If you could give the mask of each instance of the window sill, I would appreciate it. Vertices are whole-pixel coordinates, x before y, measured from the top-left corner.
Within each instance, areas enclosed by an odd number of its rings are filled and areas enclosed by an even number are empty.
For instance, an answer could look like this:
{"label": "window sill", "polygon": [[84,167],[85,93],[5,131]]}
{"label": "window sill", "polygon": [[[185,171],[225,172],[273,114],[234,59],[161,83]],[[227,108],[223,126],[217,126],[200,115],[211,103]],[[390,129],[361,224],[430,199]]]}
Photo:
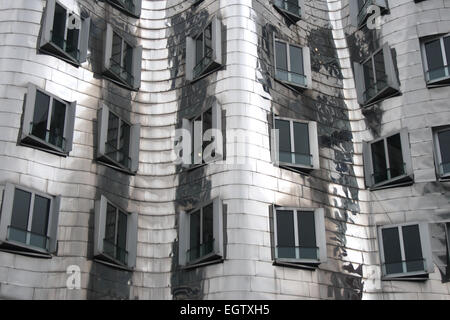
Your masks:
{"label": "window sill", "polygon": [[399,187],[410,185],[414,183],[414,180],[413,175],[403,175],[393,179],[381,182],[368,188],[370,191],[374,191],[379,190],[390,188]]}
{"label": "window sill", "polygon": [[181,269],[187,270],[209,265],[221,263],[225,260],[223,257],[218,255],[214,253],[211,253],[204,257],[198,259],[192,262],[190,262],[183,266],[181,266]]}
{"label": "window sill", "polygon": [[105,255],[100,256],[96,257],[93,260],[104,265],[110,266],[110,267],[118,269],[125,271],[133,272],[135,270],[134,269],[122,264],[122,263],[114,261],[116,260],[111,258],[110,258]]}
{"label": "window sill", "polygon": [[390,87],[386,87],[375,96],[363,104],[362,105],[363,108],[365,108],[381,102],[389,98],[400,95],[400,91]]}
{"label": "window sill", "polygon": [[139,92],[139,88],[135,88],[131,85],[123,80],[113,72],[108,69],[109,70],[105,70],[103,73],[104,78],[109,80],[119,86],[126,89],[137,92],[138,90]]}
{"label": "window sill", "polygon": [[427,81],[427,88],[431,89],[432,88],[436,88],[440,87],[449,86],[450,84],[450,77],[444,77],[435,80],[429,81]]}
{"label": "window sill", "polygon": [[108,0],[107,1],[110,5],[114,7],[118,10],[125,13],[130,16],[135,18],[138,19],[140,18],[140,15],[138,15],[135,13],[129,10],[128,10],[124,7],[119,4],[115,3],[114,1]]}
{"label": "window sill", "polygon": [[19,242],[6,240],[0,244],[0,251],[8,252],[10,253],[39,258],[51,259],[52,258],[52,254],[51,254],[47,251],[44,249],[42,249],[35,247],[30,246]]}
{"label": "window sill", "polygon": [[429,277],[428,273],[424,271],[419,271],[421,272],[416,272],[401,274],[387,275],[383,275],[381,278],[382,281],[425,281],[429,279]]}
{"label": "window sill", "polygon": [[44,54],[47,54],[63,60],[64,61],[72,65],[77,68],[81,67],[81,63],[77,60],[64,51],[58,46],[52,42],[50,42],[40,47],[39,51]]}
{"label": "window sill", "polygon": [[279,266],[290,267],[299,269],[314,270],[318,268],[320,263],[322,262],[318,261],[310,261],[312,260],[305,261],[294,259],[275,259],[273,263],[274,266]]}
{"label": "window sill", "polygon": [[311,166],[307,166],[297,165],[286,163],[280,163],[276,164],[275,162],[275,166],[278,166],[279,168],[283,168],[283,169],[298,173],[300,174],[309,176],[311,172],[312,171],[316,169]]}
{"label": "window sill", "polygon": [[200,75],[191,80],[189,80],[189,83],[192,84],[222,69],[224,66],[220,64],[220,65],[214,62],[212,62]]}
{"label": "window sill", "polygon": [[130,169],[125,167],[116,161],[106,156],[102,156],[98,158],[97,157],[97,161],[102,164],[111,168],[119,171],[128,175],[136,175],[136,172],[131,171]]}
{"label": "window sill", "polygon": [[31,135],[24,137],[21,141],[21,145],[28,147],[30,147],[53,154],[64,157],[67,157],[69,154],[61,149],[55,146],[50,144],[39,138]]}
{"label": "window sill", "polygon": [[276,77],[273,79],[282,85],[300,94],[305,90],[311,89],[306,85],[302,85],[287,81],[279,79]]}
{"label": "window sill", "polygon": [[274,3],[273,5],[276,10],[282,15],[289,20],[294,24],[295,24],[302,19],[302,17],[285,9],[281,8]]}

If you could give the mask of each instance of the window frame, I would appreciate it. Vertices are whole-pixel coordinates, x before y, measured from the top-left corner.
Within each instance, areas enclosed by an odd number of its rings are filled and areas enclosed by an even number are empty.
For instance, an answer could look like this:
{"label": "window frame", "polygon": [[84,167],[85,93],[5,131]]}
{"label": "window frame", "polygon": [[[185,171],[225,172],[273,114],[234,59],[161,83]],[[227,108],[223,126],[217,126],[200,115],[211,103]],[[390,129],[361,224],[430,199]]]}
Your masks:
{"label": "window frame", "polygon": [[[44,151],[56,154],[64,157],[68,156],[73,147],[74,124],[76,117],[76,101],[70,102],[66,101],[51,93],[43,89],[38,87],[32,83],[28,83],[26,97],[24,103],[24,111],[21,134],[21,144],[25,146],[32,147]],[[49,130],[51,123],[52,113],[51,113],[55,100],[65,105],[65,114],[63,134],[63,139],[65,140],[65,144],[63,147],[59,147],[48,142],[32,134],[30,125],[33,121],[35,111],[37,90],[38,91],[45,95],[49,96],[50,100],[49,101],[47,121],[47,131]]]}
{"label": "window frame", "polygon": [[[54,196],[32,188],[19,185],[14,183],[6,182],[3,194],[0,219],[0,238],[1,250],[6,251],[39,257],[50,258],[54,255],[57,255],[57,242],[59,213],[60,209],[61,196]],[[11,226],[11,221],[13,214],[14,197],[16,189],[26,192],[31,194],[30,202],[30,206],[28,214],[28,218],[27,233],[31,231],[34,206],[33,206],[35,197],[38,196],[50,200],[49,210],[47,220],[47,232],[46,236],[47,240],[47,249],[42,248],[18,241],[9,239],[8,231]]]}
{"label": "window frame", "polygon": [[[414,276],[423,276],[434,272],[434,266],[432,256],[431,241],[428,222],[407,222],[403,223],[377,226],[377,231],[379,250],[380,257],[381,279],[386,280],[404,279],[409,280],[427,280],[422,277],[414,278]],[[422,251],[422,257],[424,261],[424,271],[405,272],[392,274],[387,275],[384,269],[385,259],[383,242],[382,231],[383,229],[398,228],[402,262],[402,269],[405,270],[405,254],[403,234],[402,227],[409,226],[414,226],[417,225],[419,229],[421,249]]]}
{"label": "window frame", "polygon": [[139,19],[141,14],[142,1],[140,0],[132,0],[135,8],[134,11],[132,11],[128,9],[120,3],[119,4],[120,0],[106,0],[110,5],[132,17],[135,18]]}
{"label": "window frame", "polygon": [[450,178],[450,171],[446,173],[442,172],[441,171],[442,157],[439,138],[439,133],[443,132],[448,131],[450,132],[450,126],[440,126],[442,127],[437,127],[433,128],[433,139],[434,149],[433,147],[436,172],[437,175],[440,180],[449,180]]}
{"label": "window frame", "polygon": [[[305,46],[301,46],[276,37],[275,33],[273,36],[274,64],[274,79],[287,87],[296,91],[308,89],[312,89],[312,76],[311,72],[310,51],[309,47]],[[277,60],[276,58],[277,54],[276,45],[277,41],[286,45],[286,50],[287,68],[288,76],[291,72],[292,74],[291,67],[290,52],[289,47],[291,46],[299,48],[302,50],[302,55],[303,75],[305,79],[305,83],[304,85],[294,82],[286,80],[279,79],[277,76]]]}
{"label": "window frame", "polygon": [[[90,30],[90,17],[84,17],[71,10],[64,4],[57,0],[48,0],[43,15],[43,21],[41,29],[39,47],[39,51],[46,54],[52,55],[69,63],[76,67],[78,67],[87,60],[88,45]],[[76,59],[53,42],[52,37],[53,26],[56,4],[57,4],[66,10],[66,24],[64,32],[65,38],[64,40],[66,40],[68,30],[67,23],[69,14],[72,14],[79,18],[80,22],[80,28],[77,48],[79,57]],[[52,14],[49,14],[51,10]]]}
{"label": "window frame", "polygon": [[280,141],[279,132],[274,131],[272,138],[271,148],[272,162],[277,166],[288,169],[298,171],[305,171],[320,170],[320,157],[319,152],[318,137],[317,122],[313,121],[303,120],[293,118],[277,116],[273,112],[272,117],[272,127],[275,131],[275,121],[278,120],[290,121],[291,148],[291,152],[295,152],[294,126],[294,122],[308,124],[309,148],[311,159],[311,165],[309,166],[301,164],[290,163],[279,161],[279,150],[278,141]]}
{"label": "window frame", "polygon": [[297,0],[298,6],[300,10],[300,15],[297,14],[288,10],[288,9],[282,7],[281,3],[286,3],[286,0],[272,0],[273,5],[277,11],[288,19],[294,24],[298,21],[302,19],[304,7],[304,0]]}
{"label": "window frame", "polygon": [[[132,270],[136,267],[137,247],[138,219],[138,214],[135,212],[130,212],[125,210],[114,202],[110,200],[105,195],[101,194],[99,199],[95,200],[95,219],[94,242],[94,260],[104,264],[128,270]],[[104,246],[106,227],[107,207],[108,203],[116,209],[116,218],[119,211],[124,212],[127,216],[126,248],[122,248],[127,252],[127,261],[123,262],[105,253]]]}
{"label": "window frame", "polygon": [[[98,112],[98,116],[97,153],[96,160],[103,164],[128,174],[136,174],[139,166],[140,124],[132,124],[110,108],[105,104],[101,102]],[[130,129],[130,135],[128,145],[128,155],[130,166],[127,167],[115,159],[112,158],[106,154],[106,147],[109,124],[109,113],[111,113],[118,118],[119,122],[117,138],[117,144],[120,140],[120,131],[122,122],[126,123]]]}
{"label": "window frame", "polygon": [[[420,46],[423,66],[424,72],[425,80],[427,87],[445,86],[450,84],[450,55],[448,58],[445,49],[444,38],[450,37],[450,33],[445,33],[447,34],[442,34],[434,36],[421,38],[420,41]],[[429,78],[428,74],[429,72],[428,68],[428,64],[426,50],[426,44],[434,41],[439,39],[440,43],[441,55],[443,60],[444,66],[444,70],[447,74],[446,76],[432,80],[427,79]]]}
{"label": "window frame", "polygon": [[[392,187],[397,187],[412,184],[414,180],[411,156],[410,150],[409,135],[407,128],[400,129],[402,130],[391,132],[391,133],[370,141],[371,142],[363,141],[363,147],[364,169],[366,189],[377,190]],[[384,142],[385,159],[387,167],[386,170],[389,171],[390,167],[387,143],[387,139],[398,134],[400,135],[400,137],[404,169],[404,173],[405,174],[376,183],[373,182],[372,177],[374,173],[373,171],[372,146],[373,144],[383,140]]]}
{"label": "window frame", "polygon": [[[327,261],[326,229],[325,228],[325,212],[324,208],[310,208],[286,206],[271,205],[272,216],[271,218],[273,225],[272,239],[273,247],[273,260],[275,264],[297,265],[303,265],[314,268],[318,266],[318,265]],[[282,210],[292,211],[293,216],[295,244],[297,248],[299,245],[298,219],[297,214],[299,212],[314,212],[315,233],[316,239],[315,237],[316,245],[318,250],[317,259],[287,258],[279,258],[277,248],[278,241],[277,237],[278,233],[277,226],[277,220],[278,218],[277,211]]]}
{"label": "window frame", "polygon": [[[178,255],[178,263],[183,268],[192,268],[207,264],[217,263],[222,262],[225,258],[224,225],[223,201],[218,196],[209,200],[205,201],[193,208],[186,211],[180,211],[178,219],[179,242]],[[213,251],[192,261],[188,261],[187,254],[190,249],[190,220],[191,214],[203,209],[204,208],[212,203],[213,206]],[[202,232],[200,232],[201,236],[202,238]]]}

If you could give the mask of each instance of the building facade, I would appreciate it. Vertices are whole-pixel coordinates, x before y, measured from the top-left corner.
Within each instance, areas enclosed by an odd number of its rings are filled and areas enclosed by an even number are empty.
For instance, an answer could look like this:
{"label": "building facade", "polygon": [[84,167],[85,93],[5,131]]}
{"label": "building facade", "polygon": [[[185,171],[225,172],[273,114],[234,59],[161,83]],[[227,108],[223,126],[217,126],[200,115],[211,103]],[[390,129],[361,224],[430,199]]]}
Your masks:
{"label": "building facade", "polygon": [[325,0],[321,1],[233,0],[5,0],[0,2],[0,202],[0,297],[6,299],[449,299],[450,159],[450,0]]}

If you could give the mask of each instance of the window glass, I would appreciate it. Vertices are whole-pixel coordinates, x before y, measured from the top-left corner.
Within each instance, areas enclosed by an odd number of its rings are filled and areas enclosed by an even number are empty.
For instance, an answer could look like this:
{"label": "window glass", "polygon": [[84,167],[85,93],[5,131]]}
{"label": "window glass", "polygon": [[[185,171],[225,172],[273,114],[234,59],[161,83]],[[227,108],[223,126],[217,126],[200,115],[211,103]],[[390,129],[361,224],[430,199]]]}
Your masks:
{"label": "window glass", "polygon": [[373,71],[372,60],[373,59],[369,59],[368,61],[363,64],[364,81],[365,85],[364,100],[368,100],[374,96],[375,94],[375,76]]}
{"label": "window glass", "polygon": [[115,249],[116,223],[116,207],[115,207],[109,203],[107,205],[106,217],[105,228],[104,249],[104,253],[109,255],[111,257],[115,257]]}
{"label": "window glass", "polygon": [[65,123],[66,105],[58,100],[57,99],[53,99],[52,115],[51,116],[50,131],[49,142],[54,145],[63,149],[64,145],[64,127]]}
{"label": "window glass", "polygon": [[209,253],[213,251],[213,247],[214,243],[213,242],[214,238],[213,227],[213,204],[211,203],[203,208],[203,220],[202,225],[203,243],[202,247],[203,249],[201,253],[200,254],[201,256]]}
{"label": "window glass", "polygon": [[115,32],[113,32],[112,44],[111,61],[111,68],[115,73],[119,74],[121,73],[121,69],[122,49],[122,38]]}
{"label": "window glass", "polygon": [[376,91],[378,92],[384,89],[387,85],[387,78],[385,69],[384,58],[383,50],[380,50],[379,52],[374,55],[374,61],[376,76],[376,82],[377,80],[376,87]]}
{"label": "window glass", "polygon": [[126,263],[127,259],[126,244],[127,234],[127,214],[119,210],[118,220],[117,235],[117,249],[116,258],[120,261],[124,263]]}
{"label": "window glass", "polygon": [[288,80],[288,75],[287,70],[288,72],[287,53],[286,44],[282,42],[276,41],[276,61],[277,77],[278,77],[282,80]]}
{"label": "window glass", "polygon": [[373,177],[374,183],[378,183],[384,181],[388,179],[387,175],[387,171],[386,158],[385,153],[384,140],[381,140],[372,144],[371,143],[371,148],[373,168]]}
{"label": "window glass", "polygon": [[117,142],[118,138],[119,122],[119,118],[111,112],[109,112],[108,125],[107,139],[105,149],[107,157],[108,156],[113,159],[117,161]]}
{"label": "window glass", "polygon": [[35,196],[33,210],[31,231],[30,240],[30,244],[38,247],[45,248],[47,247],[47,233],[48,221],[50,210],[50,199],[36,195]]}
{"label": "window glass", "polygon": [[15,188],[14,196],[12,213],[11,218],[11,223],[9,233],[9,239],[21,242],[26,243],[27,237],[27,232],[31,201],[31,193]]}
{"label": "window glass", "polygon": [[382,228],[382,237],[384,254],[386,275],[387,274],[403,273],[401,251],[399,235],[399,231],[397,227],[391,228]]}
{"label": "window glass", "polygon": [[209,24],[205,30],[204,33],[205,56],[210,57],[212,57],[212,24]]}
{"label": "window glass", "polygon": [[447,62],[447,67],[449,67],[450,63],[450,36],[446,36],[448,37],[444,37],[443,42],[444,40],[444,45],[445,51]]}
{"label": "window glass", "polygon": [[303,59],[302,48],[295,46],[290,45],[292,46],[289,46],[290,54],[290,71],[300,75],[304,75],[303,64]]}
{"label": "window glass", "polygon": [[80,32],[81,21],[80,20],[77,16],[71,13],[69,13],[68,20],[67,37],[67,41],[66,52],[76,59],[80,58],[79,57],[78,52],[78,47]]}
{"label": "window glass", "polygon": [[293,122],[294,136],[295,159],[295,163],[298,164],[311,165],[310,149],[309,144],[309,140],[308,125],[307,123]]}
{"label": "window glass", "polygon": [[47,140],[47,126],[50,98],[49,96],[43,93],[36,89],[36,96],[34,113],[33,118],[32,131],[32,135],[33,135],[43,140]]}
{"label": "window glass", "polygon": [[122,121],[121,122],[120,133],[119,144],[118,161],[122,164],[127,167],[130,167],[131,163],[131,160],[129,156],[129,152],[130,132],[130,126],[126,123]]}
{"label": "window glass", "polygon": [[406,271],[411,272],[424,270],[424,264],[421,245],[419,227],[418,225],[411,225],[409,226],[403,226],[402,229],[404,250],[405,254],[406,266]]}
{"label": "window glass", "polygon": [[444,131],[442,131],[438,133],[439,146],[440,150],[441,158],[441,162],[440,164],[442,173],[449,173],[450,171],[450,129]]}
{"label": "window glass", "polygon": [[[205,112],[203,113],[202,132],[203,137],[205,136],[205,132],[210,129],[212,129],[212,109],[210,108]],[[202,144],[202,150],[204,151],[208,144],[212,143],[209,141],[204,140]]]}
{"label": "window glass", "polygon": [[296,258],[295,249],[294,220],[293,211],[289,210],[276,210],[277,238],[277,250],[279,258]]}
{"label": "window glass", "polygon": [[315,223],[314,212],[310,211],[303,212],[297,212],[298,235],[299,237],[299,253],[300,253],[299,257],[303,259],[317,259],[316,237],[315,230]]}
{"label": "window glass", "polygon": [[436,39],[436,40],[429,42],[425,44],[426,57],[428,66],[428,75],[431,80],[445,76],[445,71],[443,67],[444,65],[441,48],[440,39]]}
{"label": "window glass", "polygon": [[389,157],[390,173],[391,178],[392,178],[405,174],[402,150],[400,134],[396,134],[387,138],[387,144]]}
{"label": "window glass", "polygon": [[201,230],[200,229],[200,210],[198,210],[190,214],[190,249],[188,252],[188,260],[191,261],[196,259],[200,257],[200,239],[201,241],[200,234]]}
{"label": "window glass", "polygon": [[55,3],[55,11],[52,32],[52,42],[56,44],[59,47],[64,50],[65,48],[65,35],[66,27],[67,13],[65,9],[60,5],[57,3]]}
{"label": "window glass", "polygon": [[126,81],[131,81],[132,67],[133,53],[133,49],[128,43],[124,42],[124,52],[122,65],[125,72],[125,78],[128,80]]}
{"label": "window glass", "polygon": [[291,143],[290,126],[290,122],[285,120],[275,119],[275,129],[279,129],[279,142],[278,140],[279,146],[279,161],[282,162],[292,163],[291,150]]}
{"label": "window glass", "polygon": [[195,44],[196,42],[196,64],[197,64],[202,60],[203,56],[203,33],[196,39]]}

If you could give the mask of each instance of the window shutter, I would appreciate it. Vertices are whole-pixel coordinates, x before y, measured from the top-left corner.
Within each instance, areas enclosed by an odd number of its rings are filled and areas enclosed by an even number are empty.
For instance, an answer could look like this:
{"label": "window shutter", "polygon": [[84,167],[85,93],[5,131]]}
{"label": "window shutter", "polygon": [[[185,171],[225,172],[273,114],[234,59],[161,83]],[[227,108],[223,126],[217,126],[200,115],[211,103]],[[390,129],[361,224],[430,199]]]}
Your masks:
{"label": "window shutter", "polygon": [[89,41],[90,27],[90,17],[87,17],[82,20],[81,34],[80,43],[80,49],[79,47],[80,53],[80,57],[79,62],[82,63],[86,61]]}
{"label": "window shutter", "polygon": [[179,213],[178,229],[178,254],[179,264],[182,265],[186,265],[187,261],[187,256],[186,258],[188,248],[190,247],[189,226],[189,215],[185,212],[183,211]]}
{"label": "window shutter", "polygon": [[192,133],[193,135],[192,128],[192,122],[188,119],[183,118],[182,121],[183,136],[182,137],[182,154],[183,152],[182,159],[182,166],[187,167],[192,164]]}
{"label": "window shutter", "polygon": [[214,136],[215,146],[216,144],[215,153],[215,160],[219,160],[223,159],[223,141],[222,120],[222,109],[220,104],[216,101],[213,106],[212,109],[212,128],[217,130],[215,135]]}
{"label": "window shutter", "polygon": [[364,100],[364,93],[365,89],[364,74],[363,66],[360,64],[356,62],[354,62],[354,78],[357,96],[357,100],[360,105],[364,105],[365,101]]}
{"label": "window shutter", "polygon": [[371,148],[369,143],[365,141],[363,141],[363,157],[364,175],[366,187],[367,188],[371,187],[372,183],[372,171],[371,152]]}
{"label": "window shutter", "polygon": [[105,235],[106,220],[107,200],[105,196],[101,195],[100,199],[95,201],[95,218],[94,241],[94,256],[97,256],[103,254],[103,242]]}
{"label": "window shutter", "polygon": [[315,225],[316,239],[316,244],[319,249],[319,251],[318,258],[320,262],[325,262],[327,259],[326,233],[325,222],[324,214],[325,216],[324,208],[317,208],[314,212]]}
{"label": "window shutter", "polygon": [[271,254],[272,260],[275,260],[276,258],[276,249],[275,224],[275,219],[274,217],[276,212],[274,204],[270,204],[272,205],[269,205],[269,227],[271,242]]}
{"label": "window shutter", "polygon": [[1,206],[0,225],[0,242],[7,240],[8,234],[8,228],[11,222],[11,219],[13,206],[15,187],[12,183],[6,183],[3,193],[3,198]]}
{"label": "window shutter", "polygon": [[136,124],[131,126],[130,142],[130,146],[131,170],[133,172],[138,172],[139,162],[140,139],[140,128],[141,128],[140,124]]}
{"label": "window shutter", "polygon": [[212,21],[212,37],[213,59],[217,64],[222,64],[222,36],[221,38],[222,32],[222,27],[220,19],[216,16],[215,16]]}
{"label": "window shutter", "polygon": [[186,71],[185,69],[186,76],[186,80],[190,80],[189,81],[193,80],[193,70],[195,66],[195,41],[192,37],[187,37],[186,40]]}
{"label": "window shutter", "polygon": [[138,223],[138,213],[131,213],[128,215],[127,224],[127,240],[126,245],[128,253],[128,267],[133,268],[136,266],[137,246]]}
{"label": "window shutter", "polygon": [[357,0],[349,0],[349,24],[355,27],[358,27],[358,16],[359,10]]}
{"label": "window shutter", "polygon": [[138,46],[133,49],[133,83],[132,85],[135,90],[139,89],[141,81],[142,60],[142,46]]}
{"label": "window shutter", "polygon": [[202,162],[203,155],[202,144],[202,137],[203,129],[202,131],[203,124],[201,120],[202,119],[198,120],[194,120],[193,123],[193,138],[194,136],[193,142],[194,164],[201,164]]}
{"label": "window shutter", "polygon": [[308,124],[309,137],[310,153],[312,156],[312,165],[313,169],[320,169],[320,160],[319,153],[318,138],[317,123],[313,121],[309,121]]}
{"label": "window shutter", "polygon": [[272,126],[270,127],[271,137],[270,135],[271,155],[271,159],[274,164],[278,166],[279,164],[279,154],[278,150],[279,138],[279,130],[276,130],[275,125],[275,114],[272,114],[270,118],[271,118],[272,122]]}
{"label": "window shutter", "polygon": [[306,84],[307,88],[311,89],[312,87],[312,76],[311,69],[310,52],[310,48],[308,47],[304,47],[302,48],[303,60],[304,70],[304,74],[306,78]]}
{"label": "window shutter", "polygon": [[387,42],[383,46],[383,53],[386,71],[387,78],[387,82],[388,86],[398,91],[400,90],[400,86],[398,78],[395,69],[391,50]]}
{"label": "window shutter", "polygon": [[31,124],[33,120],[34,110],[35,106],[36,92],[37,89],[35,85],[31,83],[28,83],[28,87],[25,104],[22,127],[22,132],[21,139],[23,139],[30,135],[31,131]]}
{"label": "window shutter", "polygon": [[108,70],[110,67],[110,62],[112,51],[112,47],[113,29],[111,25],[112,24],[107,23],[106,28],[106,32],[104,40],[104,44],[103,53],[104,54],[103,59],[103,71]]}
{"label": "window shutter", "polygon": [[385,277],[386,274],[385,269],[385,259],[383,243],[382,227],[377,227],[377,231],[378,247],[380,258],[382,273]]}
{"label": "window shutter", "polygon": [[223,231],[223,213],[222,202],[220,198],[217,198],[213,200],[213,232],[215,241],[214,242],[214,251],[216,255],[224,257]]}
{"label": "window shutter", "polygon": [[434,263],[432,258],[431,239],[429,229],[429,224],[425,222],[420,222],[419,225],[420,238],[423,258],[426,260],[424,261],[425,267],[425,271],[428,273],[433,273],[434,271]]}
{"label": "window shutter", "polygon": [[65,152],[68,153],[73,149],[74,124],[75,123],[76,113],[76,101],[67,104],[68,111],[67,109],[67,119],[64,131],[65,131],[64,136],[66,140]]}
{"label": "window shutter", "polygon": [[51,34],[53,26],[55,9],[55,0],[47,0],[44,17],[43,20],[40,42],[40,47],[44,46],[45,45],[50,42],[51,42]]}
{"label": "window shutter", "polygon": [[411,158],[410,147],[409,138],[409,134],[407,128],[403,128],[400,132],[401,143],[402,147],[402,154],[405,165],[406,176],[407,175],[408,175],[413,178],[413,171]]}
{"label": "window shutter", "polygon": [[98,111],[98,115],[97,120],[98,118],[97,129],[97,158],[104,156],[105,152],[105,145],[107,137],[108,124],[109,114],[109,108],[104,104],[103,103],[101,107]]}
{"label": "window shutter", "polygon": [[49,242],[49,252],[53,253],[57,253],[57,235],[58,227],[59,215],[61,199],[61,196],[55,196],[52,200],[52,204],[49,222],[48,232]]}
{"label": "window shutter", "polygon": [[134,0],[135,10],[134,9],[134,14],[136,17],[140,17],[141,13],[141,8],[142,4],[141,2],[143,1],[139,0]]}

